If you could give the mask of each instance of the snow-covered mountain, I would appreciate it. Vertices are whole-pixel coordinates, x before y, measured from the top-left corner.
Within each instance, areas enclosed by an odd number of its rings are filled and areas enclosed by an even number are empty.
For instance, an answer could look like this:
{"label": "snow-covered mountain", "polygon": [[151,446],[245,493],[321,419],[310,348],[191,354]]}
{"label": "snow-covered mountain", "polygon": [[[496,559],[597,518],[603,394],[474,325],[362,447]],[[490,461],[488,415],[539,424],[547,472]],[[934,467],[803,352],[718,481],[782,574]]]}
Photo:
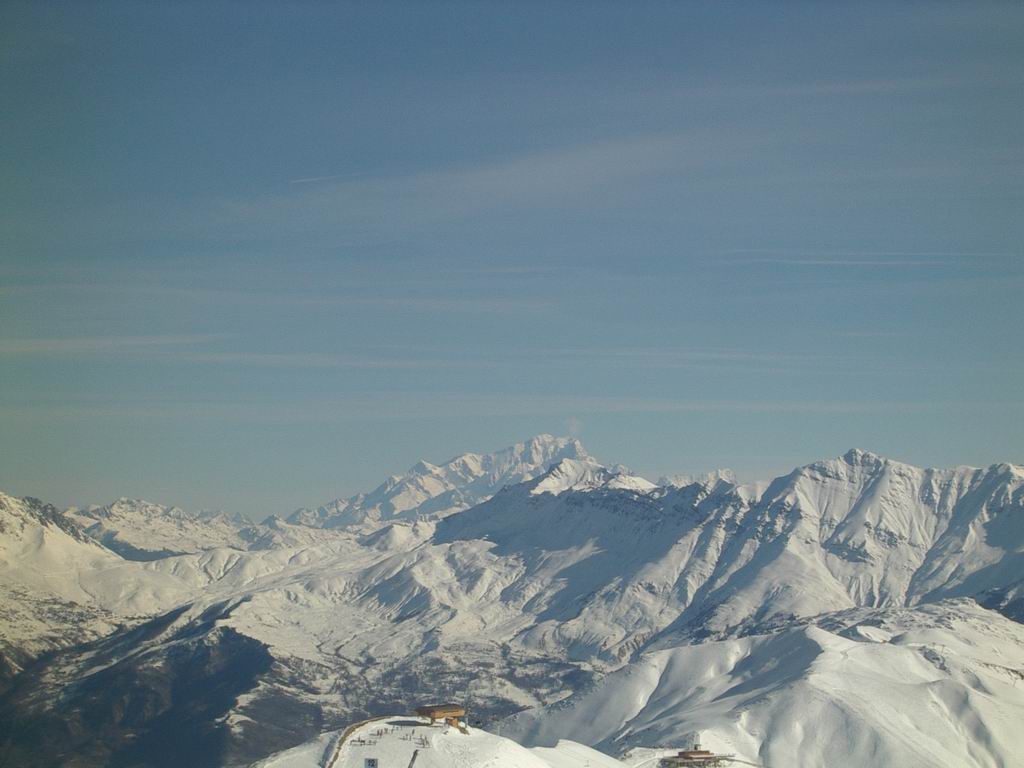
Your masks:
{"label": "snow-covered mountain", "polygon": [[[1016,697],[979,697],[958,687],[974,675],[993,691],[1005,675],[989,652],[973,655],[942,633],[975,631],[974,645],[1003,649],[1009,670],[1018,669],[1019,628],[983,605],[1019,618],[1024,540],[1024,471],[1012,465],[925,471],[860,451],[797,469],[760,490],[716,475],[688,485],[653,484],[619,467],[602,467],[574,441],[542,437],[468,465],[488,468],[457,487],[453,468],[397,479],[370,504],[352,502],[344,521],[320,515],[312,521],[329,529],[271,519],[243,549],[223,548],[133,563],[85,539],[106,560],[79,579],[95,602],[117,606],[119,588],[151,617],[37,663],[0,702],[0,720],[13,715],[41,725],[12,739],[20,754],[90,753],[94,764],[113,764],[152,750],[188,723],[190,744],[215,745],[221,764],[242,764],[351,720],[407,708],[411,696],[465,701],[484,719],[560,702],[607,726],[597,740],[609,746],[655,746],[652,738],[682,740],[693,723],[734,742],[744,754],[777,760],[774,744],[800,745],[750,728],[777,723],[796,698],[772,694],[774,684],[813,698],[814,678],[829,665],[845,670],[844,643],[856,641],[865,669],[886,674],[912,650],[931,664],[929,675],[962,704],[905,716],[907,728],[930,732],[945,718],[952,733],[969,733],[952,720],[962,716],[980,722],[969,762],[940,744],[934,765],[994,765],[1016,742],[988,720],[1024,716]],[[899,738],[865,715],[857,701],[878,688],[832,686],[826,696],[862,729],[840,749],[840,764],[861,764],[871,753],[906,758]],[[664,696],[639,699],[624,681],[677,656],[682,668],[711,661],[704,677],[666,676]],[[544,731],[520,725],[531,739],[575,738],[573,719],[552,715]],[[595,682],[607,687],[610,718],[598,718],[585,694]],[[737,687],[765,695],[719,699],[717,692]],[[956,657],[937,665],[928,660],[928,650]],[[631,723],[640,716],[658,725],[646,732]],[[59,735],[33,741],[49,722]],[[140,718],[126,702],[149,702]],[[775,655],[800,657],[782,670]],[[473,493],[487,499],[458,511]],[[88,723],[105,723],[102,741]],[[824,764],[810,751],[805,765]],[[645,712],[647,699],[664,705]]]}
{"label": "snow-covered mountain", "polygon": [[90,537],[56,508],[33,498],[17,499],[0,493],[0,618],[0,678],[12,675],[39,654],[102,637],[142,618],[178,605],[192,597],[195,588],[175,576],[128,561]]}
{"label": "snow-covered mountain", "polygon": [[170,507],[141,500],[122,497],[109,505],[67,510],[65,516],[76,523],[91,537],[128,559],[147,561],[174,555],[193,553],[221,547],[246,549],[251,538],[245,534],[254,526],[251,521],[238,514],[231,515],[221,512],[187,512],[177,507]]}
{"label": "snow-covered mountain", "polygon": [[722,548],[714,554],[714,567],[696,587],[694,598],[674,623],[674,629],[702,636],[731,631],[747,623],[762,624],[773,617],[806,616],[842,608],[902,605],[955,596],[977,596],[1018,583],[1024,575],[1021,546],[1024,541],[1024,470],[1007,464],[981,469],[962,467],[946,470],[920,469],[854,449],[838,459],[816,462],[775,480],[756,503],[734,519],[712,517],[700,527],[711,527]]}
{"label": "snow-covered mountain", "polygon": [[116,626],[107,613],[92,605],[91,597],[81,586],[80,573],[100,570],[117,561],[117,557],[87,537],[65,520],[58,510],[35,499],[17,499],[0,493],[0,679],[12,676],[31,658],[45,651],[76,644],[112,632]]}
{"label": "snow-covered mountain", "polygon": [[529,480],[545,472],[551,464],[563,458],[585,460],[589,458],[579,441],[571,438],[559,438],[544,434],[494,453],[487,454],[464,453],[438,466],[422,460],[403,475],[392,476],[372,492],[333,501],[314,510],[305,508],[297,510],[288,518],[289,522],[318,527],[359,527],[367,531],[386,523],[423,517],[436,519],[483,502],[503,487]]}
{"label": "snow-covered mountain", "polygon": [[735,485],[739,484],[735,474],[731,469],[724,468],[699,474],[675,474],[661,477],[657,485],[683,487],[697,483],[706,485],[722,481]]}

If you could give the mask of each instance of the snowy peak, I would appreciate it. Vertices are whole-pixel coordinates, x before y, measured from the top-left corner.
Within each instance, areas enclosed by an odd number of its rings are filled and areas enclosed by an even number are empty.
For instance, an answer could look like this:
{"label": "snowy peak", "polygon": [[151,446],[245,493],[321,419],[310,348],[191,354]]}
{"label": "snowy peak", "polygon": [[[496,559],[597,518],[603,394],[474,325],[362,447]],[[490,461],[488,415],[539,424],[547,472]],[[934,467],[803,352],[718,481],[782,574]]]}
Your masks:
{"label": "snowy peak", "polygon": [[410,469],[408,473],[410,475],[431,475],[438,471],[438,467],[423,460],[421,460]]}
{"label": "snowy peak", "polygon": [[1024,563],[1024,493],[1019,476],[996,465],[986,470],[964,467],[942,470],[918,468],[863,451],[850,451],[842,457],[806,465],[777,480],[742,514],[740,527],[726,538],[703,592],[702,603],[689,607],[678,624],[700,627],[705,632],[751,631],[776,617],[810,615],[841,607],[885,607],[946,598],[989,594],[993,606],[1014,603]]}
{"label": "snowy peak", "polygon": [[738,484],[736,476],[732,469],[723,468],[700,474],[675,474],[661,477],[657,484],[661,486],[670,486],[680,488],[695,484],[712,487],[722,482],[734,485]]}
{"label": "snowy peak", "polygon": [[422,460],[403,475],[391,477],[372,492],[334,501],[315,510],[299,509],[289,517],[289,522],[315,527],[371,530],[391,522],[423,518],[438,519],[486,501],[503,487],[531,480],[547,471],[550,465],[564,459],[592,461],[577,439],[543,434],[491,454],[464,453],[438,465]]}
{"label": "snowy peak", "polygon": [[546,471],[552,465],[563,459],[593,461],[577,439],[555,437],[545,433],[492,454],[481,455],[469,453],[458,456],[435,469],[441,472],[465,477],[470,482],[480,479],[488,486],[498,490],[504,486],[528,480]]}
{"label": "snowy peak", "polygon": [[857,448],[852,448],[842,456],[842,460],[846,463],[852,466],[864,466],[877,467],[889,461],[888,459],[872,452]]}
{"label": "snowy peak", "polygon": [[247,545],[242,531],[252,524],[242,516],[208,511],[188,512],[176,506],[167,506],[138,499],[122,497],[107,506],[68,510],[65,515],[87,534],[127,559],[147,561],[178,554],[190,554],[221,547],[244,549]]}
{"label": "snowy peak", "polygon": [[189,514],[179,507],[162,505],[142,499],[126,497],[122,496],[107,506],[91,506],[83,514],[97,519],[120,520],[169,518],[179,520],[193,519],[198,518],[198,514]]}
{"label": "snowy peak", "polygon": [[561,438],[546,434],[541,434],[521,443],[515,445],[497,454],[503,459],[507,457],[513,461],[534,466],[549,464],[556,459],[565,458],[585,460],[590,457],[579,440],[575,438]]}
{"label": "snowy peak", "polygon": [[642,493],[654,490],[657,486],[644,478],[634,475],[624,467],[607,468],[599,464],[593,458],[587,457],[583,459],[564,458],[530,486],[529,494],[536,495],[547,493],[557,495],[569,491],[589,491],[601,488],[630,490]]}
{"label": "snowy peak", "polygon": [[48,530],[53,533],[57,533],[84,544],[95,545],[94,541],[80,531],[78,527],[66,519],[57,508],[32,497],[18,498],[0,492],[0,553],[16,543],[42,539],[44,531]]}
{"label": "snowy peak", "polygon": [[0,651],[0,682],[14,674],[39,653],[90,639],[113,630],[114,626],[104,620],[103,611],[94,606],[90,587],[84,585],[94,574],[113,573],[123,560],[87,536],[54,507],[29,497],[19,499],[0,492]]}

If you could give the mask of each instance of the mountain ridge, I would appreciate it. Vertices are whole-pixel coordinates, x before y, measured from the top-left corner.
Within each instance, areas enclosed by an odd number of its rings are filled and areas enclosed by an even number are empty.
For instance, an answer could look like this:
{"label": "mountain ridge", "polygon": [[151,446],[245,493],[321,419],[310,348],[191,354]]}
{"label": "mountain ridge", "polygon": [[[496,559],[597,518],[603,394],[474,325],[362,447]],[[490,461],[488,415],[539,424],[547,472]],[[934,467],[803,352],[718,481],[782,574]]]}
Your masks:
{"label": "mountain ridge", "polygon": [[[227,765],[299,743],[327,727],[378,712],[393,711],[416,689],[459,700],[471,686],[475,712],[486,719],[556,703],[663,653],[685,658],[713,647],[740,649],[839,642],[801,627],[835,634],[845,611],[889,621],[923,622],[941,634],[945,615],[979,627],[994,608],[1019,618],[1024,530],[1024,472],[1009,463],[979,468],[921,469],[860,450],[795,468],[757,494],[716,474],[680,487],[650,483],[617,466],[603,467],[575,442],[528,447],[528,440],[486,470],[479,454],[464,454],[441,466],[423,462],[381,486],[403,493],[405,478],[437,478],[437,469],[457,462],[432,499],[466,499],[476,491],[487,498],[465,509],[418,512],[418,505],[332,527],[313,527],[274,518],[257,530],[243,548],[222,547],[142,561],[127,559],[88,538],[53,533],[73,562],[98,558],[99,568],[79,570],[74,582],[92,634],[38,662],[12,693],[0,697],[0,712],[23,718],[100,718],[123,743],[149,744],[149,720],[125,720],[115,683],[101,704],[60,680],[89,680],[101,670],[110,681],[146,680],[160,701],[189,674],[190,664],[207,665],[236,648],[253,666],[210,665],[211,683],[238,693],[206,727],[223,740]],[[32,551],[0,563],[0,606],[13,604],[32,567]],[[976,717],[1017,716],[1015,700],[995,709],[970,694],[963,705]],[[52,750],[104,749],[83,732],[59,738]],[[862,735],[906,754],[867,717]],[[911,651],[945,676],[926,656],[941,652],[938,640]],[[736,734],[732,711],[723,711],[715,733]],[[686,700],[706,714],[718,710],[692,690]],[[530,478],[491,490],[510,469]],[[44,616],[32,619],[53,635],[65,625]],[[810,661],[793,672],[799,685],[815,673]],[[581,455],[557,457],[540,470],[538,460],[562,449]],[[874,618],[861,618],[857,632],[871,636]],[[1008,652],[1016,653],[1016,630],[1005,630]],[[20,749],[52,749],[25,736]],[[40,530],[52,525],[42,516],[25,518]],[[471,490],[453,496],[456,475]],[[143,696],[133,682],[122,695]],[[993,685],[1011,674],[994,671]]]}
{"label": "mountain ridge", "polygon": [[463,453],[437,466],[421,460],[403,475],[393,475],[372,491],[333,501],[316,509],[301,508],[290,515],[287,521],[314,527],[351,527],[365,529],[372,528],[383,522],[413,519],[420,515],[437,518],[462,510],[487,499],[503,486],[528,480],[546,471],[550,463],[562,458],[590,458],[578,439],[541,434],[503,450],[488,454]]}

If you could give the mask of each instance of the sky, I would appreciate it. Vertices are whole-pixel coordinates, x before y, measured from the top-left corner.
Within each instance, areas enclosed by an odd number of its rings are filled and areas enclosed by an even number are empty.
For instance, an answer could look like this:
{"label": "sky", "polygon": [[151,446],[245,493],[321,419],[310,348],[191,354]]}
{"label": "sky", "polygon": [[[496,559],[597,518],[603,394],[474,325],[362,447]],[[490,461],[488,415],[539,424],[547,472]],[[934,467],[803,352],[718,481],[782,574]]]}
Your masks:
{"label": "sky", "polygon": [[1024,462],[1024,6],[1017,2],[724,2],[16,3],[0,8],[0,490],[59,504],[108,503],[120,495],[262,517],[364,491],[422,458],[437,463],[463,451],[492,451],[541,432],[577,435],[599,460],[623,463],[648,476],[731,467],[744,479],[767,478],[856,446],[920,466]]}

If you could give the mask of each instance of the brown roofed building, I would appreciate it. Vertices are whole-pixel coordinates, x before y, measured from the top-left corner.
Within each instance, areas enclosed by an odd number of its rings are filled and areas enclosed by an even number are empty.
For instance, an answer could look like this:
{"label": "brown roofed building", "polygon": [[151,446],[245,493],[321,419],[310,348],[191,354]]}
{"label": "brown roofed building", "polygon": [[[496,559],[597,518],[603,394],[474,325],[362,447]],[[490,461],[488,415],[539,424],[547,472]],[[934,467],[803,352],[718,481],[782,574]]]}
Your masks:
{"label": "brown roofed building", "polygon": [[451,723],[465,717],[466,713],[465,707],[456,704],[448,703],[445,704],[438,704],[421,706],[416,708],[416,714],[422,717],[426,717],[430,719],[432,724],[439,720]]}
{"label": "brown roofed building", "polygon": [[692,749],[680,751],[676,754],[663,757],[660,761],[661,768],[693,768],[709,766],[718,766],[730,763],[733,755],[716,754],[708,750],[703,749],[699,743],[695,743]]}

